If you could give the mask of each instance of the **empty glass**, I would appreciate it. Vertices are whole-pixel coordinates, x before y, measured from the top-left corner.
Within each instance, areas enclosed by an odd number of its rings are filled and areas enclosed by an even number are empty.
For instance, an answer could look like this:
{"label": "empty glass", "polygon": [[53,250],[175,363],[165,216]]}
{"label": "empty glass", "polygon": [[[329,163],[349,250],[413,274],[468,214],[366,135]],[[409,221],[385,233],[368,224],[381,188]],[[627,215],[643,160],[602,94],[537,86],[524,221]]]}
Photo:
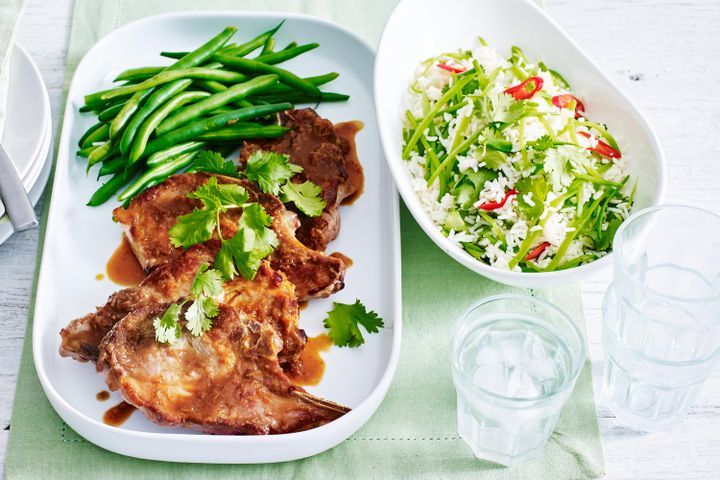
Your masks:
{"label": "empty glass", "polygon": [[535,297],[516,295],[498,295],[483,300],[471,307],[455,324],[451,343],[452,371],[457,394],[458,428],[460,437],[466,441],[477,457],[506,465],[513,464],[536,456],[541,452],[556,424],[561,409],[572,391],[585,359],[584,340],[571,318],[562,310],[546,301]]}
{"label": "empty glass", "polygon": [[683,206],[662,206],[641,211],[630,217],[619,229],[614,239],[614,282],[605,294],[603,309],[603,338],[606,357],[604,383],[611,408],[620,422],[637,429],[648,431],[661,430],[680,423],[696,398],[701,387],[720,358],[720,217],[702,209]]}

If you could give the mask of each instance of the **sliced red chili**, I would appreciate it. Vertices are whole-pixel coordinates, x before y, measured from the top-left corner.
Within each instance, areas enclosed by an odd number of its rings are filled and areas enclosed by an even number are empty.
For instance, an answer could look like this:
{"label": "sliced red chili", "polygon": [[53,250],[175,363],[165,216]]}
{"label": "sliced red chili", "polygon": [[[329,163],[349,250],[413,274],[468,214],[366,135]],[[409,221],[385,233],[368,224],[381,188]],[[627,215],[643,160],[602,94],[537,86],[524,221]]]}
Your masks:
{"label": "sliced red chili", "polygon": [[458,74],[466,71],[468,69],[467,68],[457,65],[452,65],[444,63],[439,63],[438,62],[437,67],[452,73],[454,73]]}
{"label": "sliced red chili", "polygon": [[505,195],[501,201],[497,202],[488,202],[483,204],[478,207],[479,208],[486,211],[490,211],[498,209],[503,207],[511,196],[517,194],[517,191],[514,189],[510,189],[512,190],[507,191]]}
{"label": "sliced red chili", "polygon": [[567,108],[575,101],[575,118],[579,118],[585,116],[585,108],[582,102],[576,97],[570,94],[563,94],[552,97],[552,102],[555,106],[562,109]]}
{"label": "sliced red chili", "polygon": [[525,258],[526,262],[537,258],[544,252],[546,248],[550,246],[550,242],[543,242],[532,250],[528,254]]}
{"label": "sliced red chili", "polygon": [[[593,147],[589,147],[588,150],[592,151],[604,156],[611,158],[618,159],[622,157],[621,153],[608,144],[598,139],[596,139],[597,144]],[[577,132],[587,138],[591,138],[591,136],[588,132]]]}
{"label": "sliced red chili", "polygon": [[542,89],[544,83],[542,77],[531,77],[519,84],[505,90],[504,93],[511,95],[515,100],[523,100],[531,98],[539,91]]}

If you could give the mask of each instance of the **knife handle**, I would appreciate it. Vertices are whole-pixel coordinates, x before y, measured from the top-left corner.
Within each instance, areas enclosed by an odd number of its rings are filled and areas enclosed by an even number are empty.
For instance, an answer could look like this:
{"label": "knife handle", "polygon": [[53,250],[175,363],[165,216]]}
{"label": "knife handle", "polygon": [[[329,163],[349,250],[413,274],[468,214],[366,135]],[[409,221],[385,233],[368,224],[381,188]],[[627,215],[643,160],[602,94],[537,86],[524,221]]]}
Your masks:
{"label": "knife handle", "polygon": [[5,206],[6,211],[13,227],[14,231],[19,232],[34,228],[39,224],[31,202],[14,165],[14,164],[4,148],[0,144],[0,197]]}

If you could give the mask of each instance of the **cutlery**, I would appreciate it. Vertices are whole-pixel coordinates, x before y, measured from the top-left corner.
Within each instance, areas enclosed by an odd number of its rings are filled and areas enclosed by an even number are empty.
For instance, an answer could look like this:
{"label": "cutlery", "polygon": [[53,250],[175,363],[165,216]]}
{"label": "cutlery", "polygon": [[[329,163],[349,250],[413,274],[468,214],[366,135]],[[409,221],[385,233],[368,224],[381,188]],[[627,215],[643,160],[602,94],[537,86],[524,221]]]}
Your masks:
{"label": "cutlery", "polygon": [[0,199],[4,205],[13,227],[14,231],[19,232],[34,228],[38,225],[37,218],[35,214],[34,209],[15,167],[8,153],[0,143]]}

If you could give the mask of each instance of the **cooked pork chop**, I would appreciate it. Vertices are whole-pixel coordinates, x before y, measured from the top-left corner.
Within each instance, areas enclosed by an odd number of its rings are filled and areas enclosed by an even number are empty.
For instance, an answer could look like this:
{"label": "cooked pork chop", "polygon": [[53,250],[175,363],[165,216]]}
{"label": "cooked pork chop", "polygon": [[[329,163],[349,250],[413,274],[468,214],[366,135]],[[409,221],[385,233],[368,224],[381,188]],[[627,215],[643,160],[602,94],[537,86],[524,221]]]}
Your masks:
{"label": "cooked pork chop", "polygon": [[297,232],[297,238],[307,246],[316,250],[324,250],[329,242],[336,238],[340,227],[340,217],[337,208],[343,200],[363,190],[363,170],[355,156],[349,155],[350,147],[347,140],[338,135],[333,125],[330,121],[319,116],[313,109],[306,109],[285,111],[280,114],[280,121],[282,125],[292,129],[277,139],[260,139],[245,143],[241,155],[241,161],[245,162],[255,150],[267,150],[289,155],[291,162],[303,167],[303,171],[293,179],[301,182],[309,180],[321,187],[327,205],[322,215],[315,218],[308,217],[299,212],[301,226]]}
{"label": "cooked pork chop", "polygon": [[153,422],[167,426],[183,426],[214,434],[281,434],[310,429],[327,423],[349,412],[348,408],[311,396],[301,388],[293,386],[278,362],[277,354],[284,344],[273,327],[238,309],[222,306],[213,323],[213,328],[200,337],[192,337],[185,328],[183,337],[174,345],[159,344],[155,339],[153,319],[162,314],[167,305],[139,308],[116,324],[100,345],[97,369],[104,374],[110,389],[119,391],[127,402],[139,408]]}
{"label": "cooked pork chop", "polygon": [[[168,231],[176,222],[178,216],[191,212],[193,208],[202,206],[198,200],[187,198],[187,194],[195,190],[209,179],[209,175],[197,173],[187,173],[172,176],[160,184],[147,190],[133,200],[127,208],[119,207],[114,210],[114,216],[121,223],[132,248],[144,269],[151,269],[179,256],[183,249],[174,247],[170,241]],[[251,201],[258,201],[272,218],[272,227],[280,242],[270,258],[272,267],[281,272],[294,284],[297,297],[301,300],[314,297],[326,297],[342,288],[345,268],[340,260],[308,248],[294,237],[297,226],[297,216],[288,210],[276,197],[262,193],[253,183],[228,177],[218,176],[219,183],[236,183],[243,186],[249,193]],[[236,232],[239,210],[222,215],[221,229],[224,238],[229,238]]]}
{"label": "cooked pork chop", "polygon": [[[92,313],[70,322],[61,332],[60,354],[81,361],[96,361],[98,354],[98,346],[103,338],[117,322],[133,311],[139,308],[174,302],[188,295],[193,280],[201,264],[213,262],[218,247],[216,241],[203,245],[193,246],[176,259],[156,269],[137,287],[127,288],[111,295],[107,303]],[[277,331],[282,347],[279,353],[280,360],[284,367],[291,371],[298,369],[298,357],[306,342],[305,332],[298,328],[299,309],[293,286],[282,274],[273,269],[264,261],[252,282],[240,276],[224,284],[223,302],[272,327]]]}

